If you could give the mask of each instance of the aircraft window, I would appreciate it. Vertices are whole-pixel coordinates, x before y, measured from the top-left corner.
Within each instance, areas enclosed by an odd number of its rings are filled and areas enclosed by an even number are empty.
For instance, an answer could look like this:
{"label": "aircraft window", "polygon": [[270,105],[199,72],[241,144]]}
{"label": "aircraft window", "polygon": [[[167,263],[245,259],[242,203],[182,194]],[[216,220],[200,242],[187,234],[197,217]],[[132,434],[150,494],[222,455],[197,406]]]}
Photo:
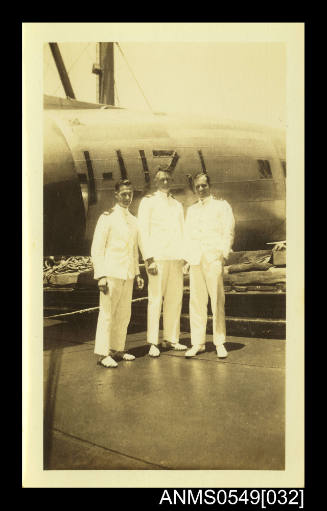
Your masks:
{"label": "aircraft window", "polygon": [[284,177],[286,177],[286,162],[285,160],[281,160],[282,168],[283,166]]}
{"label": "aircraft window", "polygon": [[272,178],[272,174],[269,161],[267,160],[257,160],[259,167],[260,178],[270,179]]}
{"label": "aircraft window", "polygon": [[173,150],[153,150],[153,156],[156,157],[168,157],[173,156],[174,152]]}
{"label": "aircraft window", "polygon": [[111,180],[113,179],[113,175],[112,172],[105,172],[107,173],[103,173],[103,179],[107,180]]}
{"label": "aircraft window", "polygon": [[83,183],[87,183],[87,175],[83,173],[78,173],[78,178],[80,183],[85,184]]}
{"label": "aircraft window", "polygon": [[205,166],[208,174],[212,176],[212,180],[216,182],[232,182],[255,181],[260,179],[258,169],[258,161],[255,159],[247,157],[235,156],[219,156],[207,150],[203,150],[203,154],[205,161]]}

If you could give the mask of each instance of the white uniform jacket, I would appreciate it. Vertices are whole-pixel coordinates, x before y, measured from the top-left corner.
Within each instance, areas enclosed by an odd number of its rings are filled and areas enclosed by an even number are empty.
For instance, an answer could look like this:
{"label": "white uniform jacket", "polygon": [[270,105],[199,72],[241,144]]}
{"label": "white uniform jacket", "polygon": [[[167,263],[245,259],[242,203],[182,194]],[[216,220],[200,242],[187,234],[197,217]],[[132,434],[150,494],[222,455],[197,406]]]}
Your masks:
{"label": "white uniform jacket", "polygon": [[94,268],[94,278],[98,279],[104,276],[122,279],[133,279],[139,272],[138,235],[137,219],[126,209],[116,204],[111,213],[106,212],[100,216],[96,226],[91,251],[91,255]]}
{"label": "white uniform jacket", "polygon": [[158,260],[178,260],[183,258],[184,213],[182,204],[175,199],[169,193],[168,195],[160,191],[156,191],[153,195],[143,198],[140,203],[138,213],[138,217],[140,236],[140,247],[144,260],[152,257]]}
{"label": "white uniform jacket", "polygon": [[188,208],[186,217],[185,226],[184,259],[188,261],[191,265],[199,265],[203,255],[208,263],[223,257],[227,258],[232,246],[234,234],[235,221],[231,207],[225,200],[218,200],[211,196],[202,201],[200,200],[196,203]]}

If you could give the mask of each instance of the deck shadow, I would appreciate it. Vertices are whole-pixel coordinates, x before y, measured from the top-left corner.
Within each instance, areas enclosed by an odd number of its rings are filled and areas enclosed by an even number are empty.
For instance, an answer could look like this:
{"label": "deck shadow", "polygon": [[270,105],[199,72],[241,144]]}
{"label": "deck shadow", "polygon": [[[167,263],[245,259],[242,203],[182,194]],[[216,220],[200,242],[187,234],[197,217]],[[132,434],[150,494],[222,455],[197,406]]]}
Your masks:
{"label": "deck shadow", "polygon": [[[246,346],[244,343],[238,342],[226,341],[225,346],[228,352],[241,350],[242,349]],[[216,351],[216,348],[212,341],[207,341],[205,344],[205,351],[207,352],[211,352]],[[189,349],[191,346],[191,341],[190,337],[187,337],[180,340],[181,344],[184,344],[187,345]],[[161,349],[162,352],[171,351],[168,349]]]}
{"label": "deck shadow", "polygon": [[147,355],[149,350],[149,345],[145,344],[144,345],[130,348],[128,349],[128,353],[129,353],[135,356],[135,358],[141,358]]}
{"label": "deck shadow", "polygon": [[[150,347],[151,346],[147,343],[143,344],[145,345],[130,348],[129,347],[128,352],[132,354],[137,358],[141,358],[148,354]],[[181,340],[180,338],[180,343],[188,346],[188,348],[191,347],[191,343],[190,338],[182,338]],[[174,351],[170,348],[163,347],[159,344],[160,353],[163,354],[169,352]]]}

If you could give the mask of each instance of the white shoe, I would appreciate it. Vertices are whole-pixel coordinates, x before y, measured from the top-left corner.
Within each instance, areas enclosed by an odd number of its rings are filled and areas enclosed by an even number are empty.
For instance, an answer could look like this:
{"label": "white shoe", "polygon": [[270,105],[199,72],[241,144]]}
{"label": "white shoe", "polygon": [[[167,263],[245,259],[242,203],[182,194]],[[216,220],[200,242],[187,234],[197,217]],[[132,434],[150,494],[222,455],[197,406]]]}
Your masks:
{"label": "white shoe", "polygon": [[175,343],[167,341],[162,341],[161,346],[164,348],[170,348],[177,351],[183,351],[187,349],[187,346],[183,345],[178,342]]}
{"label": "white shoe", "polygon": [[117,362],[110,356],[108,356],[98,361],[98,364],[104,366],[102,367],[108,368],[112,367],[113,368],[118,366]]}
{"label": "white shoe", "polygon": [[173,350],[179,351],[183,351],[187,350],[187,346],[179,343],[171,343],[171,346]]}
{"label": "white shoe", "polygon": [[153,345],[151,345],[149,352],[149,356],[154,357],[159,357],[160,355],[160,351],[157,346]]}
{"label": "white shoe", "polygon": [[126,361],[131,361],[135,360],[135,356],[131,354],[127,353],[124,353],[122,357],[123,360]]}
{"label": "white shoe", "polygon": [[228,355],[228,353],[224,346],[225,345],[218,345],[216,349],[218,358],[226,358]]}
{"label": "white shoe", "polygon": [[205,351],[205,345],[203,344],[198,344],[200,345],[195,345],[190,348],[190,349],[186,351],[185,356],[187,358],[192,357],[200,353]]}

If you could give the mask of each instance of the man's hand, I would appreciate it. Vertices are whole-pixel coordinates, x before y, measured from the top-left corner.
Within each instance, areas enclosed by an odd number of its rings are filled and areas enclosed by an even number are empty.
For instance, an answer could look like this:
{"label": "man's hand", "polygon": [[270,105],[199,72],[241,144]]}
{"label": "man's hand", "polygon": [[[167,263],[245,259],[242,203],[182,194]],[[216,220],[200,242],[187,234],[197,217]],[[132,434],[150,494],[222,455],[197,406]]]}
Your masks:
{"label": "man's hand", "polygon": [[190,264],[186,261],[184,259],[183,264],[183,274],[186,275],[189,273],[190,268]]}
{"label": "man's hand", "polygon": [[144,286],[144,282],[143,278],[139,275],[136,276],[136,280],[138,288],[138,289],[142,290]]}
{"label": "man's hand", "polygon": [[158,268],[156,262],[155,263],[154,261],[149,264],[147,270],[148,268],[148,273],[152,275],[157,275],[158,273]]}
{"label": "man's hand", "polygon": [[98,280],[98,286],[99,290],[105,294],[107,293],[108,289],[108,282],[107,277],[103,277]]}

